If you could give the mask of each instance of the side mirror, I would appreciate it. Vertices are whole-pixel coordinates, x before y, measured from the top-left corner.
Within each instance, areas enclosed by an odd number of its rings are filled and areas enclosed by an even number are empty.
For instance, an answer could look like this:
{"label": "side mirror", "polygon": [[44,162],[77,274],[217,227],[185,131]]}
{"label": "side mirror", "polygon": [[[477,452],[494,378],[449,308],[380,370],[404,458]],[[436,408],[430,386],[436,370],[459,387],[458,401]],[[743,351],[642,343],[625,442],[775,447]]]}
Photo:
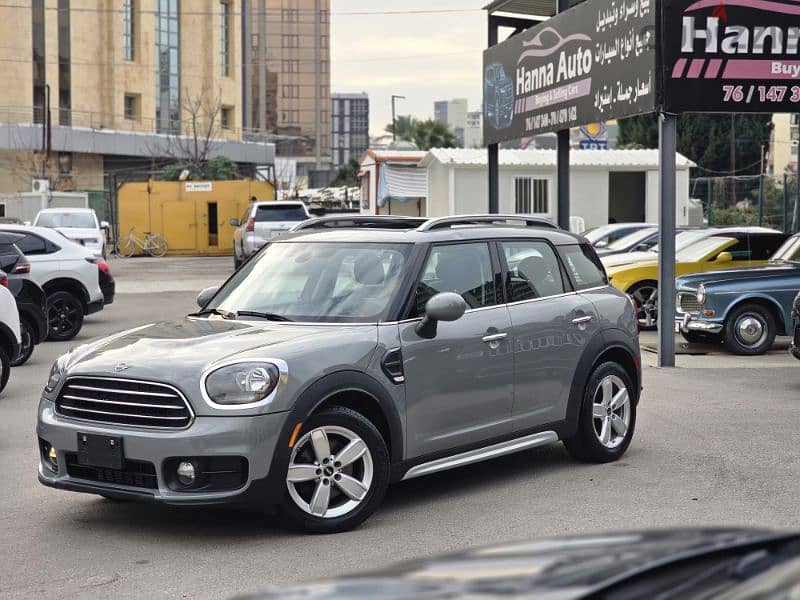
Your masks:
{"label": "side mirror", "polygon": [[647,244],[643,243],[636,245],[633,249],[633,251],[638,252],[644,252],[650,250],[651,246]]}
{"label": "side mirror", "polygon": [[448,322],[455,321],[461,318],[467,309],[467,304],[461,295],[451,292],[443,292],[435,295],[428,300],[425,307],[425,316],[415,329],[417,334],[421,337],[428,339],[433,339],[436,335],[438,321]]}
{"label": "side mirror", "polygon": [[731,262],[733,261],[733,257],[731,253],[730,252],[724,251],[717,255],[716,260],[717,263],[726,263]]}
{"label": "side mirror", "polygon": [[200,308],[204,308],[216,294],[219,289],[219,286],[214,286],[203,289],[198,295],[196,301]]}
{"label": "side mirror", "polygon": [[100,224],[100,228],[104,230],[108,230],[110,229],[110,225],[108,221],[101,221]]}
{"label": "side mirror", "polygon": [[234,218],[229,221],[230,225],[234,227],[238,227],[239,226],[239,222],[238,219]]}
{"label": "side mirror", "polygon": [[600,240],[594,244],[595,248],[605,248],[609,245],[607,240]]}

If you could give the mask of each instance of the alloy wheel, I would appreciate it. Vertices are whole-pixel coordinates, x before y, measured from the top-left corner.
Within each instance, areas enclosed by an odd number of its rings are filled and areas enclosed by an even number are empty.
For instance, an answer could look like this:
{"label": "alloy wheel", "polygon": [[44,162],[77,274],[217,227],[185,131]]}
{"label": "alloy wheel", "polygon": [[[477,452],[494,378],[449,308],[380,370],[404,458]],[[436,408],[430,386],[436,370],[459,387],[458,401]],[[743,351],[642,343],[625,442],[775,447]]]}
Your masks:
{"label": "alloy wheel", "polygon": [[287,475],[287,487],[292,501],[304,512],[315,517],[328,518],[340,517],[349,513],[359,506],[369,492],[374,473],[373,458],[366,443],[351,430],[338,426],[323,426],[314,429],[302,436],[295,445],[291,454]]}
{"label": "alloy wheel", "polygon": [[636,289],[631,295],[635,302],[637,310],[637,316],[642,327],[652,328],[657,324],[658,314],[658,288],[654,286],[644,285]]}
{"label": "alloy wheel", "polygon": [[78,326],[80,315],[81,307],[75,302],[65,298],[58,298],[50,303],[48,307],[48,320],[50,329],[57,335],[63,335],[73,331]]}
{"label": "alloy wheel", "polygon": [[609,449],[614,449],[624,442],[630,425],[631,413],[630,396],[627,388],[621,378],[616,375],[608,375],[601,380],[596,389],[593,398],[593,423],[596,436],[602,445]]}

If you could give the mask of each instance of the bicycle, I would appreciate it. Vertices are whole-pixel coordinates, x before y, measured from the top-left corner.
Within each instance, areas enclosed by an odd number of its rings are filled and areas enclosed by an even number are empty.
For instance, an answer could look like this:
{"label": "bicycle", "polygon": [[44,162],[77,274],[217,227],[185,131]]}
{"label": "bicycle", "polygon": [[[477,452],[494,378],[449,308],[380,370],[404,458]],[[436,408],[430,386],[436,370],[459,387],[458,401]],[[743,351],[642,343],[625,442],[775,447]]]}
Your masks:
{"label": "bicycle", "polygon": [[145,232],[145,238],[143,242],[134,234],[135,227],[132,227],[127,236],[120,238],[117,244],[117,252],[119,256],[127,258],[132,256],[136,253],[137,247],[147,254],[153,257],[162,257],[166,255],[168,251],[168,245],[166,239],[160,235],[150,232]]}

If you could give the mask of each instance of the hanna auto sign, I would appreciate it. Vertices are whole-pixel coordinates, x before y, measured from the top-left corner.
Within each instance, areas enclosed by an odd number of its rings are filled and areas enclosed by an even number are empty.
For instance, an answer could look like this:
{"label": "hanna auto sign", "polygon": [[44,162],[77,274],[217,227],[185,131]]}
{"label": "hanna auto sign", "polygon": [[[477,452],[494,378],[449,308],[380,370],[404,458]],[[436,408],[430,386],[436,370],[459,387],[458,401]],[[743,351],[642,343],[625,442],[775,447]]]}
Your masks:
{"label": "hanna auto sign", "polygon": [[484,131],[487,144],[648,112],[800,112],[800,0],[589,0],[484,52]]}

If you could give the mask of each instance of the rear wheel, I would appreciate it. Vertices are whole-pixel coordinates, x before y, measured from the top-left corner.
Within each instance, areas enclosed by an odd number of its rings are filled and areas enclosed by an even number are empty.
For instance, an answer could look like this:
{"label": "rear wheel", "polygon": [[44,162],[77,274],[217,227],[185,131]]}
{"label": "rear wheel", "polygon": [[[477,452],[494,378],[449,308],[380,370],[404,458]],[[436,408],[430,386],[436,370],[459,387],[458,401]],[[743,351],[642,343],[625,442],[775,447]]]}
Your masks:
{"label": "rear wheel", "polygon": [[775,320],[771,312],[764,307],[756,304],[746,304],[733,310],[726,321],[725,328],[725,343],[729,350],[735,354],[744,355],[760,355],[765,353],[772,347],[777,331]]}
{"label": "rear wheel", "polygon": [[157,257],[162,257],[166,255],[168,251],[167,241],[161,235],[153,235],[148,239],[147,251],[150,256]]}
{"label": "rear wheel", "polygon": [[654,281],[640,282],[629,289],[628,293],[634,300],[637,310],[637,315],[641,330],[651,330],[656,328],[658,317],[658,284]]}
{"label": "rear wheel", "polygon": [[10,363],[11,367],[15,367],[23,365],[29,359],[33,352],[34,348],[34,336],[32,326],[25,320],[20,320],[20,336],[21,340],[18,354]]}
{"label": "rear wheel", "polygon": [[47,304],[49,331],[48,340],[65,341],[73,339],[81,330],[84,317],[82,302],[72,293],[65,291],[58,291],[48,295]]}
{"label": "rear wheel", "polygon": [[389,482],[389,458],[386,444],[375,426],[361,414],[343,407],[333,407],[314,415],[304,423],[298,439],[291,452],[287,467],[286,484],[287,488],[281,508],[284,515],[302,530],[317,533],[333,533],[348,530],[360,524],[373,513],[383,500]]}
{"label": "rear wheel", "polygon": [[604,362],[594,370],[587,383],[579,416],[578,430],[571,438],[564,440],[564,444],[571,455],[576,459],[587,462],[603,463],[617,460],[625,453],[632,439],[636,420],[635,389],[627,372],[620,364],[613,362]]}

